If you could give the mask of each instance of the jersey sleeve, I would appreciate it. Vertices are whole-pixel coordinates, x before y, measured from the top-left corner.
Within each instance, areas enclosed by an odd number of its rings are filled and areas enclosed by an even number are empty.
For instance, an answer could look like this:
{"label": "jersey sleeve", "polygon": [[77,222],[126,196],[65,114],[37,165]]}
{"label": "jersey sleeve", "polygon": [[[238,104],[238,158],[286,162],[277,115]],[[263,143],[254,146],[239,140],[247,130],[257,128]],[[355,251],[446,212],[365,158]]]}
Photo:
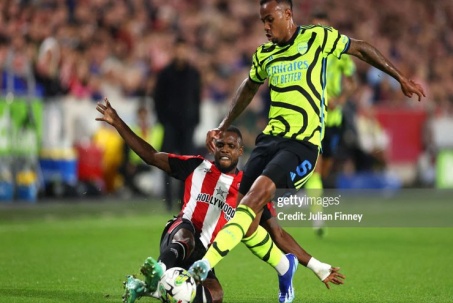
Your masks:
{"label": "jersey sleeve", "polygon": [[349,49],[350,39],[348,36],[342,34],[337,30],[331,27],[327,27],[319,26],[318,31],[323,29],[323,35],[319,35],[323,38],[323,52],[326,56],[332,54],[338,58]]}
{"label": "jersey sleeve", "polygon": [[172,154],[168,154],[168,158],[171,171],[170,176],[183,181],[191,174],[192,174],[196,167],[197,167],[204,161],[203,157],[199,156],[184,156]]}
{"label": "jersey sleeve", "polygon": [[252,58],[252,65],[249,74],[249,78],[253,81],[261,84],[265,82],[265,81],[268,77],[268,75],[262,64],[260,62],[259,50],[261,47],[257,49]]}

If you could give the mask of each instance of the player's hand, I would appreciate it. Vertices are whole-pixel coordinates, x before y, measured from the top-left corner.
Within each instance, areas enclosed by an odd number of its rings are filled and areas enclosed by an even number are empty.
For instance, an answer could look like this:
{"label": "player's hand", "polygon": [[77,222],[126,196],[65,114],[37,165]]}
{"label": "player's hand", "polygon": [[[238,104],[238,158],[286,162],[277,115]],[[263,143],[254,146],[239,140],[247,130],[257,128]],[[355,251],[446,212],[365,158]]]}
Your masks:
{"label": "player's hand", "polygon": [[338,267],[333,267],[332,266],[330,275],[322,281],[326,286],[329,290],[330,288],[329,282],[330,283],[337,285],[341,285],[344,284],[344,281],[343,281],[346,277],[338,271],[341,269]]}
{"label": "player's hand", "polygon": [[404,95],[410,98],[415,94],[418,96],[418,101],[422,101],[421,100],[422,97],[426,97],[423,89],[421,85],[409,79],[405,79],[400,81],[402,92],[403,90]]}
{"label": "player's hand", "polygon": [[214,153],[215,151],[215,140],[219,138],[221,136],[222,132],[219,128],[214,128],[216,129],[212,129],[207,132],[206,141],[206,146],[208,150],[210,153]]}
{"label": "player's hand", "polygon": [[103,121],[111,125],[113,125],[114,122],[118,117],[116,110],[113,108],[107,98],[104,99],[104,105],[102,102],[98,102],[97,105],[96,110],[102,114],[104,116],[96,118],[95,120],[99,121]]}

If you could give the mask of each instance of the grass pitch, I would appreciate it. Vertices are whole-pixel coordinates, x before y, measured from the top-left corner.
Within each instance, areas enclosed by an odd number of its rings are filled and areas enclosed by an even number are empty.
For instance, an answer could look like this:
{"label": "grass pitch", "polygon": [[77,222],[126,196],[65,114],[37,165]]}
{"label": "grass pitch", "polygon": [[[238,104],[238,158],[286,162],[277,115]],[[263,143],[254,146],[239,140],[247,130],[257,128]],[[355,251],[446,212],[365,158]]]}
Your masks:
{"label": "grass pitch", "polygon": [[[171,216],[163,211],[160,201],[110,201],[106,199],[101,201],[56,203],[39,203],[35,205],[0,205],[0,302],[21,303],[92,302],[96,303],[121,302],[122,282],[127,274],[138,274],[138,269],[147,256],[157,257],[161,231],[165,223]],[[295,279],[296,293],[296,302],[316,303],[331,302],[381,302],[440,303],[453,302],[453,253],[453,228],[330,228],[327,238],[318,239],[310,228],[292,228],[286,228],[305,249],[319,259],[340,267],[347,278],[344,286],[332,286],[328,291],[310,270],[300,266]],[[225,303],[268,302],[277,302],[278,287],[276,274],[272,268],[252,255],[241,243],[230,255],[217,266],[217,274],[225,290]],[[159,302],[150,298],[142,298],[139,302]]]}

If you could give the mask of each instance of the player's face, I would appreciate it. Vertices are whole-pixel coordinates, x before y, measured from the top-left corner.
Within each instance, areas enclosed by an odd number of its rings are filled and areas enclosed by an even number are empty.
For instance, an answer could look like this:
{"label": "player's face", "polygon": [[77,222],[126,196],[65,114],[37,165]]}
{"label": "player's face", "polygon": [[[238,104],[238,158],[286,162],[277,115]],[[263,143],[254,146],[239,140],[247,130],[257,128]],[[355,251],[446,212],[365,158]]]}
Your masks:
{"label": "player's face", "polygon": [[292,23],[292,13],[288,5],[283,3],[279,4],[275,1],[271,1],[261,5],[260,11],[260,17],[264,25],[265,34],[268,40],[274,43],[279,44],[285,43],[287,41],[291,38],[290,33],[290,27]]}
{"label": "player's face", "polygon": [[233,173],[237,166],[239,158],[243,153],[242,141],[235,132],[224,132],[222,137],[216,141],[215,158],[215,163],[219,170],[225,173]]}

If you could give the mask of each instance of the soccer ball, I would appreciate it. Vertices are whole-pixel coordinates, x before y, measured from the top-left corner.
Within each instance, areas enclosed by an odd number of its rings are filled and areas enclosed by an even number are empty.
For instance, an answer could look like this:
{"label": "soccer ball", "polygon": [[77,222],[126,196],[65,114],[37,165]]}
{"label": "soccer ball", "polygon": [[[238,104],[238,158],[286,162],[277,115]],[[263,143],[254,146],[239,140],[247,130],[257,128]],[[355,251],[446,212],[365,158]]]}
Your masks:
{"label": "soccer ball", "polygon": [[159,282],[159,286],[160,295],[162,302],[167,303],[190,303],[194,300],[196,293],[196,282],[186,269],[178,267],[174,267],[167,270],[161,278]]}

